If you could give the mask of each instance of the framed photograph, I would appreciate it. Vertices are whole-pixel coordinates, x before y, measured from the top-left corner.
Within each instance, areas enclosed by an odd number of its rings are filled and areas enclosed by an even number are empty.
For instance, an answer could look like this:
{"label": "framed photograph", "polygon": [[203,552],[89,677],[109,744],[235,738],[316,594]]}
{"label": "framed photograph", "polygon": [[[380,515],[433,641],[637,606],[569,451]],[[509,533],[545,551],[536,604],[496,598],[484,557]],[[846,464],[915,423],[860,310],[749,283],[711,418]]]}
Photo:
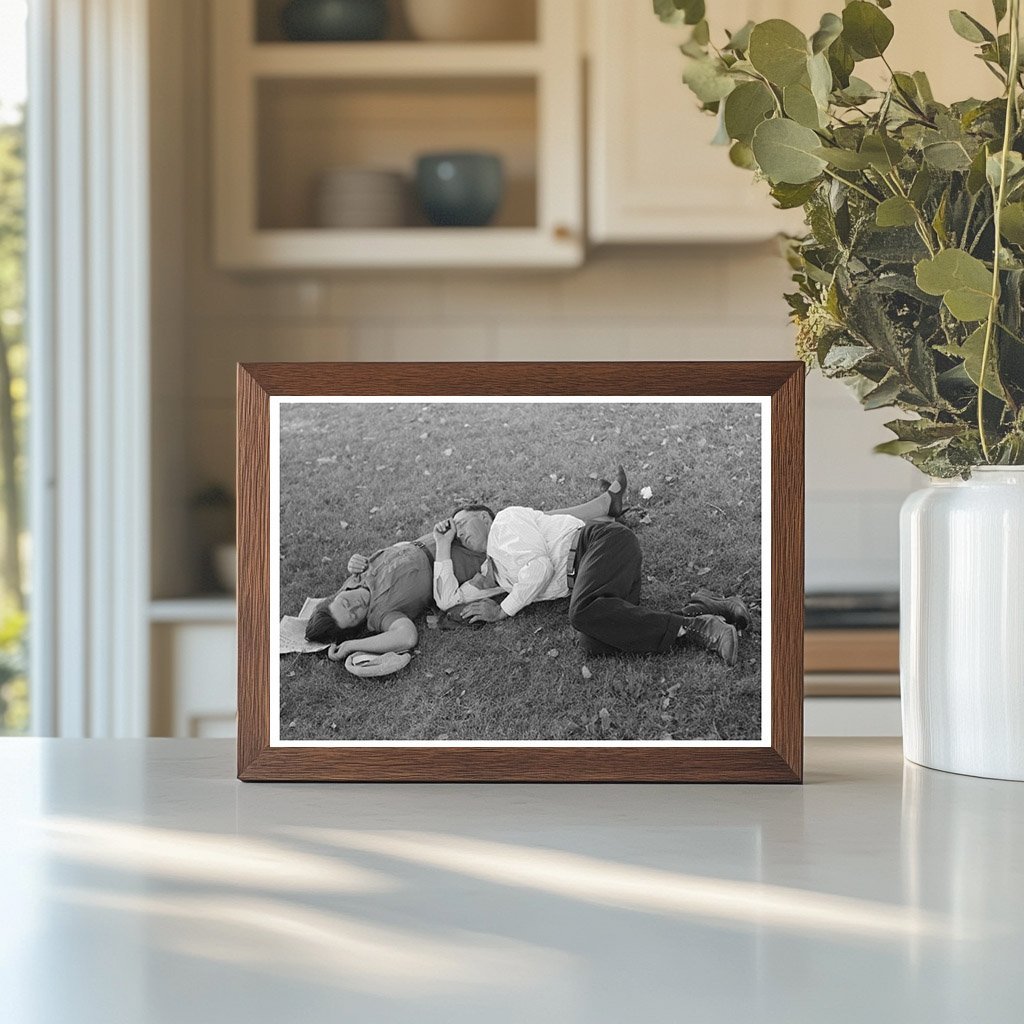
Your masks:
{"label": "framed photograph", "polygon": [[379,781],[798,782],[802,779],[803,515],[803,365],[797,362],[248,364],[238,367],[238,773],[241,780]]}

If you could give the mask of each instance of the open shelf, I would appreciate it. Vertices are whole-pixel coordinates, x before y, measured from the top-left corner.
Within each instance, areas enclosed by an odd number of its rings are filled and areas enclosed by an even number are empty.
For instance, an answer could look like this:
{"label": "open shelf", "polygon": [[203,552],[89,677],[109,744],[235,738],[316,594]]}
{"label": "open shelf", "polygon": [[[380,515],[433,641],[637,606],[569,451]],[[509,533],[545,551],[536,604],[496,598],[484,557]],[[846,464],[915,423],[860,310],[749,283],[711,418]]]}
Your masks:
{"label": "open shelf", "polygon": [[[271,44],[283,42],[290,46],[305,47],[315,45],[306,42],[285,40],[280,15],[289,0],[244,0],[249,4],[254,15],[253,28],[249,38],[259,44]],[[502,14],[507,22],[507,30],[502,33],[502,42],[529,42],[537,40],[538,12],[538,0],[501,0],[504,10]],[[376,47],[389,42],[404,41],[419,43],[414,34],[406,9],[406,0],[388,0],[388,23],[385,38],[379,42],[375,41],[360,42],[354,45],[364,47]],[[563,4],[569,0],[557,0]]]}
{"label": "open shelf", "polygon": [[[397,37],[380,42],[302,43],[280,41],[278,0],[220,0],[212,7],[214,106],[212,123],[215,191],[214,242],[217,265],[229,269],[323,269],[361,267],[570,267],[582,263],[584,246],[582,203],[582,76],[577,5],[561,0],[528,0],[536,22],[528,40],[498,42],[436,43],[413,41],[397,21]],[[492,153],[501,157],[506,185],[501,207],[489,226],[467,229],[430,227],[413,198],[416,160],[422,154],[454,151]],[[316,198],[326,174],[341,169],[365,169],[402,174],[411,200],[401,216],[381,200],[380,228],[353,230],[321,225]],[[364,205],[350,223],[367,223],[371,213]]]}
{"label": "open shelf", "polygon": [[[505,170],[505,197],[491,227],[469,229],[458,236],[461,240],[497,229],[537,227],[537,118],[535,80],[354,79],[304,80],[276,79],[259,83],[257,105],[258,128],[258,228],[262,230],[326,230],[317,222],[315,198],[322,174],[336,167],[363,167],[397,172],[405,177],[407,196],[404,227],[378,229],[389,234],[431,229],[415,198],[414,177],[417,157],[430,151],[477,150],[499,154]],[[446,235],[452,228],[436,229]]]}
{"label": "open shelf", "polygon": [[404,78],[442,73],[445,77],[460,76],[488,76],[537,75],[542,68],[543,52],[535,43],[452,43],[383,42],[379,43],[313,43],[300,45],[289,43],[267,44],[249,47],[245,61],[256,78],[291,77],[314,78],[361,77]]}

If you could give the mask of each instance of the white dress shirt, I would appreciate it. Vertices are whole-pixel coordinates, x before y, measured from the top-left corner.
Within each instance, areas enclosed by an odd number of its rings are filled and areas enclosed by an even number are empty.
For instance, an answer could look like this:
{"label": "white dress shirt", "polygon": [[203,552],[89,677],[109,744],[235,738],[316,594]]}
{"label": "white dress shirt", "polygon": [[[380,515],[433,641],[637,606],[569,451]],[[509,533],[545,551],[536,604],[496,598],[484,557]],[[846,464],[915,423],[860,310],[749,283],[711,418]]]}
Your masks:
{"label": "white dress shirt", "polygon": [[442,609],[489,596],[487,575],[492,575],[498,589],[509,593],[500,606],[507,615],[512,616],[531,603],[568,597],[567,569],[572,542],[583,521],[568,515],[549,515],[531,508],[509,507],[498,513],[491,527],[487,548],[488,562],[484,565],[481,576],[460,587],[455,580],[450,561],[435,561],[435,600]]}

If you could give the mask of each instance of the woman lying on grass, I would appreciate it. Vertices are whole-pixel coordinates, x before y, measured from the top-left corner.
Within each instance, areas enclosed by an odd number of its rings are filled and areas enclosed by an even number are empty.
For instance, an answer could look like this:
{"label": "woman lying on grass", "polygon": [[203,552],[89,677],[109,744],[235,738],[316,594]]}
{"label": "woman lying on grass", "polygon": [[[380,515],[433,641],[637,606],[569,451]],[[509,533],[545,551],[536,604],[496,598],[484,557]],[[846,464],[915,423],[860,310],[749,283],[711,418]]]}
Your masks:
{"label": "woman lying on grass", "polygon": [[[411,542],[400,542],[366,556],[354,554],[347,565],[349,576],[335,596],[321,602],[311,616],[305,632],[307,641],[330,644],[328,658],[342,662],[353,652],[379,654],[410,651],[417,644],[418,634],[414,620],[429,607],[433,594],[434,562],[437,542],[434,532]],[[455,535],[451,547],[452,571],[460,584],[469,582],[478,574],[486,556],[487,540],[494,513],[483,505],[467,505],[456,510],[447,522]],[[587,521],[621,516],[626,483],[621,466],[615,482],[602,481],[603,492],[589,502],[551,514],[568,514]]]}

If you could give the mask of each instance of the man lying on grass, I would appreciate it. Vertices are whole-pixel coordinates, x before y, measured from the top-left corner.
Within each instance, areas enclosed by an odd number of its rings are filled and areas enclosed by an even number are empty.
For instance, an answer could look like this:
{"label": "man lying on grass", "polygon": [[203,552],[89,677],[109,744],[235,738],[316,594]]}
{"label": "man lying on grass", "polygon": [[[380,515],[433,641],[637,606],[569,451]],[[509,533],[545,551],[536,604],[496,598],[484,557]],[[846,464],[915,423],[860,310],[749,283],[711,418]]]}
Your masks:
{"label": "man lying on grass", "polygon": [[[698,591],[681,611],[662,611],[639,606],[643,559],[638,541],[631,529],[615,521],[587,523],[571,514],[548,514],[526,507],[509,507],[494,517],[487,544],[487,562],[474,580],[461,585],[452,570],[453,562],[449,557],[450,533],[435,532],[437,544],[434,572],[435,601],[443,610],[462,605],[461,616],[471,622],[497,622],[513,616],[531,603],[570,597],[568,616],[587,653],[603,655],[665,653],[677,645],[692,642],[718,655],[730,666],[736,663],[738,652],[738,631],[749,627],[749,614],[739,597],[720,598],[707,591]],[[489,596],[496,590],[508,592],[500,604]]]}
{"label": "man lying on grass", "polygon": [[[380,654],[410,651],[417,643],[418,635],[414,620],[429,607],[433,593],[434,565],[440,535],[443,539],[443,550],[447,571],[456,587],[473,579],[482,589],[485,579],[480,575],[494,513],[484,505],[468,505],[456,510],[445,523],[445,528],[411,542],[400,542],[366,556],[357,553],[350,558],[347,568],[349,576],[334,597],[322,601],[314,611],[304,631],[307,641],[330,644],[328,658],[342,662],[352,653]],[[570,515],[588,521],[621,514],[626,481],[620,466],[620,475],[614,482],[602,481],[603,493],[584,504],[552,513]],[[477,593],[495,594],[494,588]]]}

